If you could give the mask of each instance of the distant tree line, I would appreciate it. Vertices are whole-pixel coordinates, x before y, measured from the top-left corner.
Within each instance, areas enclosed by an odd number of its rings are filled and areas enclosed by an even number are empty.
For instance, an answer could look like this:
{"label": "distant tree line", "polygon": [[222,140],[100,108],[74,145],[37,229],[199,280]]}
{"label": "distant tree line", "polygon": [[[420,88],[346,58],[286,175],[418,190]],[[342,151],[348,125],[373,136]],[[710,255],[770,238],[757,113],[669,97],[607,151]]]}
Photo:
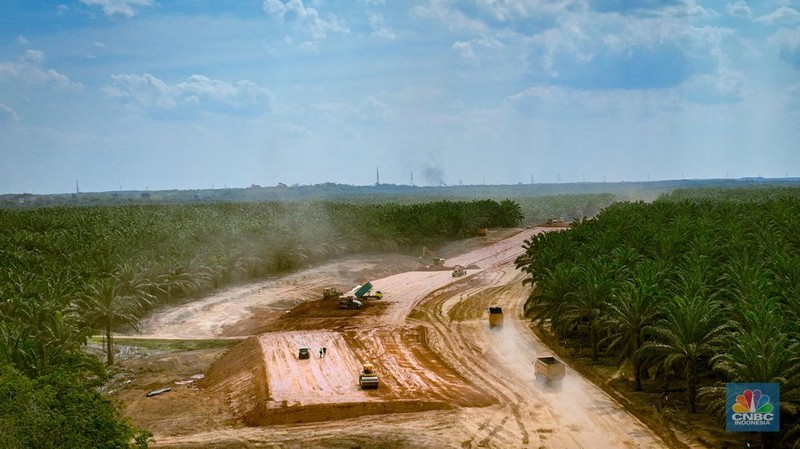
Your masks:
{"label": "distant tree line", "polygon": [[515,261],[526,274],[525,283],[534,286],[526,303],[526,314],[547,331],[595,361],[610,356],[631,365],[631,387],[636,390],[665,388],[668,384],[680,384],[687,413],[695,413],[702,405],[723,416],[725,382],[775,382],[781,384],[781,435],[762,434],[763,447],[800,448],[800,221],[800,188],[780,188],[737,191],[714,189],[675,192],[649,204],[624,202],[611,205],[594,218],[576,221],[571,230],[535,235],[525,242],[525,253]]}

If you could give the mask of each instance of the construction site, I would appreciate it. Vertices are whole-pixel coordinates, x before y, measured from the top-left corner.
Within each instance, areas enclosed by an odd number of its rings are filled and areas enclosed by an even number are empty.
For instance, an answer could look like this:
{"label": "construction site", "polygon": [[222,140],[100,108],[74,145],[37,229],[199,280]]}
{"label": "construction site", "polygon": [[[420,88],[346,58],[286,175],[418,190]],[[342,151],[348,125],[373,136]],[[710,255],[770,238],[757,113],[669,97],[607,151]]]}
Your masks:
{"label": "construction site", "polygon": [[[126,402],[126,413],[135,425],[152,431],[156,448],[343,447],[421,448],[436,447],[547,448],[655,448],[668,447],[658,436],[610,396],[560,361],[536,365],[537,359],[553,354],[535,335],[521,312],[529,291],[514,263],[526,238],[547,228],[494,230],[436,254],[426,248],[421,257],[378,255],[336,261],[256,284],[232,288],[204,299],[158,311],[142,322],[141,333],[127,336],[131,339],[231,342],[223,347],[133,353],[123,362],[128,374],[121,377],[116,396]],[[148,398],[147,393],[167,387],[171,390]]]}

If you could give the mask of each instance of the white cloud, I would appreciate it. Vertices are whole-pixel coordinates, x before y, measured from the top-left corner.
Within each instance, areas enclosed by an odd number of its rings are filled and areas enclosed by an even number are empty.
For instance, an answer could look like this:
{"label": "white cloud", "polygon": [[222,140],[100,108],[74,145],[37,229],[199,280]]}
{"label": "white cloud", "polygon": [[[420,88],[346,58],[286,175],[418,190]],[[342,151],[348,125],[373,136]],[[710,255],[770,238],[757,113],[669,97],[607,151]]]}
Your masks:
{"label": "white cloud", "polygon": [[25,46],[29,44],[29,40],[23,36],[21,35],[20,34],[17,38],[17,43],[21,45]]}
{"label": "white cloud", "polygon": [[786,7],[781,7],[769,14],[758,17],[757,21],[773,24],[794,24],[800,22],[800,12],[792,8]]}
{"label": "white cloud", "polygon": [[136,8],[141,7],[145,7],[153,5],[153,0],[80,0],[80,2],[90,6],[100,6],[105,14],[108,16],[121,16],[127,18],[135,16],[138,12]]}
{"label": "white cloud", "polygon": [[272,92],[247,80],[231,83],[211,79],[201,75],[192,75],[185,81],[171,85],[152,75],[146,73],[142,75],[134,74],[112,75],[112,85],[104,87],[104,91],[109,97],[133,102],[146,107],[165,109],[172,109],[179,106],[194,105],[223,105],[230,108],[239,109],[260,105],[269,105],[273,98]]}
{"label": "white cloud", "polygon": [[752,17],[752,12],[749,6],[746,1],[742,0],[737,1],[726,5],[727,12],[732,16],[742,18],[748,18]]}
{"label": "white cloud", "polygon": [[489,0],[478,0],[474,2],[478,10],[492,18],[492,20],[504,22],[515,20],[519,18],[549,16],[566,12],[570,8],[576,6],[579,2],[572,0],[503,0],[499,1]]}
{"label": "white cloud", "polygon": [[382,121],[390,119],[393,115],[388,105],[380,101],[373,97],[367,97],[366,99],[360,102],[357,108],[357,113],[362,120],[375,121]]}
{"label": "white cloud", "polygon": [[394,115],[392,111],[388,105],[375,98],[370,96],[356,103],[345,103],[323,102],[311,105],[310,108],[315,111],[336,118],[337,120],[341,119],[347,122],[372,123],[382,122],[391,119]]}
{"label": "white cloud", "polygon": [[307,128],[288,122],[281,122],[276,125],[276,129],[280,134],[291,137],[297,137],[306,138],[311,136],[311,132]]}
{"label": "white cloud", "polygon": [[380,38],[390,40],[395,39],[395,33],[391,29],[386,26],[385,21],[383,15],[375,13],[371,13],[368,18],[370,26],[372,29],[372,35]]}
{"label": "white cloud", "polygon": [[297,24],[306,32],[316,39],[321,39],[327,37],[328,32],[349,33],[349,29],[338,21],[340,20],[334,15],[331,15],[326,19],[321,18],[319,13],[315,7],[306,7],[302,0],[288,0],[285,4],[283,0],[264,0],[263,5],[264,11],[274,18],[284,22],[293,22]]}
{"label": "white cloud", "polygon": [[81,87],[81,84],[72,82],[67,76],[52,69],[43,68],[45,57],[42,51],[30,49],[26,51],[24,55],[15,62],[8,62],[0,61],[0,82],[6,80],[18,80],[30,84],[53,84],[68,87]]}
{"label": "white cloud", "polygon": [[771,36],[768,40],[769,43],[793,51],[800,51],[800,29],[792,30],[785,28],[784,29],[780,29]]}
{"label": "white cloud", "polygon": [[489,29],[482,21],[469,17],[460,11],[451,9],[447,3],[439,0],[433,0],[427,5],[414,6],[411,10],[412,15],[418,17],[437,21],[445,25],[449,30],[470,31],[481,33],[486,33]]}
{"label": "white cloud", "polygon": [[553,86],[534,86],[505,98],[505,104],[515,111],[524,115],[540,116],[556,120],[567,117],[571,119],[579,118],[638,117],[648,116],[658,112],[675,108],[677,99],[672,92],[655,91],[646,89],[642,90],[617,90],[585,91]]}
{"label": "white cloud", "polygon": [[452,48],[458,52],[462,57],[473,60],[478,59],[476,52],[476,50],[480,51],[482,49],[500,49],[504,46],[499,41],[493,38],[482,38],[478,39],[463,42],[459,41],[452,45]]}
{"label": "white cloud", "polygon": [[712,17],[717,15],[713,10],[704,8],[697,4],[696,0],[683,0],[677,4],[668,6],[663,9],[662,15],[666,17],[681,18],[691,18]]}
{"label": "white cloud", "polygon": [[18,115],[14,109],[0,102],[0,125],[7,123],[13,122],[18,120]]}
{"label": "white cloud", "polygon": [[739,101],[744,97],[745,91],[744,87],[745,83],[743,73],[735,72],[728,70],[721,70],[716,73],[696,76],[689,80],[679,88],[680,93],[689,101],[697,103],[726,103]]}

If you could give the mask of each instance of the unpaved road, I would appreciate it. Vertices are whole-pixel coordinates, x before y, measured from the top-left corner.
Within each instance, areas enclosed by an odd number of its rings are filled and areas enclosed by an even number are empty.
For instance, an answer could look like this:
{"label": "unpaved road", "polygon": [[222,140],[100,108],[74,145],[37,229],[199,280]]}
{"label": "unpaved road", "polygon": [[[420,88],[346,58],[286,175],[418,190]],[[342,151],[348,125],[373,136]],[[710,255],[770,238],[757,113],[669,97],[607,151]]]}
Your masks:
{"label": "unpaved road", "polygon": [[[199,385],[147,400],[123,395],[134,423],[155,431],[156,447],[246,448],[251,447],[372,447],[423,448],[457,447],[522,448],[666,448],[659,438],[606,394],[569,369],[560,389],[545,385],[535,379],[532,361],[549,351],[530,330],[521,313],[528,290],[512,261],[523,252],[522,242],[541,228],[520,231],[482,248],[447,259],[446,266],[469,266],[467,277],[453,278],[450,271],[405,271],[370,280],[376,290],[384,291],[384,299],[369,301],[361,311],[339,310],[334,301],[317,300],[323,286],[343,282],[343,277],[376,272],[377,259],[349,266],[330,264],[253,286],[231,290],[203,300],[156,314],[144,323],[143,331],[147,337],[209,338],[235,335],[251,337],[218,358]],[[369,361],[376,366],[382,384],[378,390],[361,391],[356,384],[361,363]],[[504,307],[504,325],[490,329],[487,309],[491,305]],[[189,413],[203,414],[202,425],[185,424]],[[312,358],[298,361],[297,348],[310,346]],[[407,268],[399,259],[387,273]],[[320,359],[318,350],[327,347],[327,356]]]}

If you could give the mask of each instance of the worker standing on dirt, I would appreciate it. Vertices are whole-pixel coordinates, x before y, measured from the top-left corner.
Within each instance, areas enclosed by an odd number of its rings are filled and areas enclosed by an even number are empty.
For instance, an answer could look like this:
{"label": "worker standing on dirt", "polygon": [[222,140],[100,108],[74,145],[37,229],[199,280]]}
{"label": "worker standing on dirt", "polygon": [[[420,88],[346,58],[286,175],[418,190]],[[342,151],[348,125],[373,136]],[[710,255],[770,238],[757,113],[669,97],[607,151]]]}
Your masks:
{"label": "worker standing on dirt", "polygon": [[320,348],[319,353],[319,357],[322,358],[323,358],[323,348]]}
{"label": "worker standing on dirt", "polygon": [[326,347],[324,347],[322,348],[323,358],[324,356],[325,358],[327,351]]}

